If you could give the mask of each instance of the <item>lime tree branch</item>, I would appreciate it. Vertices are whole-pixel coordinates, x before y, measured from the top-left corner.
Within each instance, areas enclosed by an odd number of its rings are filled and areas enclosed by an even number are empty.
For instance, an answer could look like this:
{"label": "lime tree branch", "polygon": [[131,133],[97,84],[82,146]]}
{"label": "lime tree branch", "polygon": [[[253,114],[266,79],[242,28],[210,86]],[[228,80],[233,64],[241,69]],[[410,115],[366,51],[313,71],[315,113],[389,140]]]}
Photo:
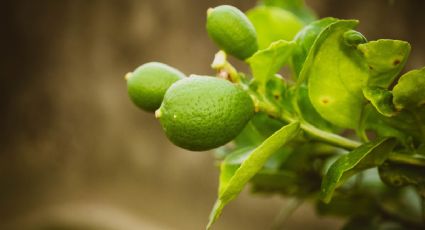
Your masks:
{"label": "lime tree branch", "polygon": [[[348,150],[352,150],[358,147],[363,143],[355,141],[339,135],[318,128],[311,124],[307,122],[302,120],[300,123],[300,128],[315,139],[332,145],[338,147]],[[263,112],[275,118],[282,120],[286,122],[293,122],[297,120],[294,116],[286,112],[281,110],[278,106],[266,99],[262,98],[259,94],[251,94],[255,102],[257,111]],[[425,167],[425,158],[421,158],[395,152],[393,152],[389,155],[388,160],[390,161],[403,164],[416,165],[416,166]]]}
{"label": "lime tree branch", "polygon": [[409,155],[399,153],[395,152],[391,152],[387,160],[395,162],[397,163],[413,165],[423,167],[425,167],[425,158],[421,157],[416,157]]}
{"label": "lime tree branch", "polygon": [[[322,130],[307,122],[301,119],[300,123],[300,127],[308,134],[316,139],[332,145],[334,146],[343,148],[348,150],[352,150],[356,148],[361,145],[361,143],[333,133]],[[259,95],[251,94],[253,96],[256,107],[258,111],[264,112],[271,116],[284,121],[289,122],[294,122],[300,119],[294,117],[290,114],[278,108],[278,106],[267,100],[263,98],[259,98]]]}

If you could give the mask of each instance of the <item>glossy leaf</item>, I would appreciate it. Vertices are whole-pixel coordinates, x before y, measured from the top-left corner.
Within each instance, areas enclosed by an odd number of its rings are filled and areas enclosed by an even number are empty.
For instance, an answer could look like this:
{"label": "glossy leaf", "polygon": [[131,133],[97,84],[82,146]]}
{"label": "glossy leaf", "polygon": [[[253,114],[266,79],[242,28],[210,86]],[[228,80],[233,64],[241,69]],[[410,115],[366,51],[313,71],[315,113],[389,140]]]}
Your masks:
{"label": "glossy leaf", "polygon": [[264,49],[268,47],[272,42],[280,40],[284,40],[291,41],[297,33],[303,26],[303,22],[298,19],[294,14],[284,9],[276,7],[264,6],[258,6],[246,12],[246,14],[254,26],[257,33],[257,38],[259,49]]}
{"label": "glossy leaf", "polygon": [[370,75],[371,75],[368,81],[368,86],[387,88],[394,80],[403,68],[405,64],[410,53],[410,44],[404,41],[385,39],[374,41],[358,45],[358,49],[362,52],[369,67]]}
{"label": "glossy leaf", "polygon": [[227,176],[219,183],[224,183],[224,184],[219,191],[218,199],[216,202],[210,215],[210,219],[207,228],[208,230],[220,215],[224,206],[237,197],[249,180],[257,174],[262,168],[271,155],[298,135],[299,131],[299,122],[295,122],[283,127],[268,138],[249,155],[243,162],[240,167],[236,170],[232,176]]}
{"label": "glossy leaf", "polygon": [[395,115],[397,111],[396,111],[392,102],[393,96],[391,92],[387,90],[382,88],[372,87],[367,87],[363,89],[363,94],[367,100],[371,101],[370,102],[375,108],[378,112],[385,116],[390,117]]}
{"label": "glossy leaf", "polygon": [[252,57],[247,60],[250,66],[255,80],[262,84],[266,84],[267,80],[275,75],[289,60],[292,54],[293,48],[295,47],[295,43],[286,41],[285,40],[281,40],[272,43],[267,49],[260,50],[255,53]]}
{"label": "glossy leaf", "polygon": [[[269,158],[262,168],[250,181],[254,189],[270,190],[283,189],[288,187],[292,187],[292,183],[297,182],[295,173],[288,171],[283,171],[279,169],[280,166],[293,152],[291,148],[281,148]],[[240,166],[243,162],[250,154],[254,148],[244,148],[237,151],[228,155],[224,161],[220,165],[220,182],[219,191],[226,187],[228,182],[230,178]]]}
{"label": "glossy leaf", "polygon": [[359,22],[352,20],[341,20],[332,24],[325,30],[321,33],[315,42],[308,56],[300,75],[300,79],[307,79],[308,83],[310,100],[317,111],[323,118],[336,125],[345,128],[351,128],[356,129],[360,121],[362,109],[365,102],[363,96],[362,89],[366,84],[368,77],[368,67],[360,53],[355,47],[347,45],[344,41],[343,34],[348,31],[353,29]]}
{"label": "glossy leaf", "polygon": [[313,22],[305,27],[298,33],[294,39],[297,45],[293,55],[292,62],[293,69],[297,77],[300,74],[302,67],[307,57],[310,50],[319,34],[327,27],[331,24],[336,22],[338,20],[334,18],[327,17]]}
{"label": "glossy leaf", "polygon": [[345,182],[348,178],[357,173],[366,169],[381,165],[385,160],[396,144],[395,138],[381,138],[379,139],[362,145],[348,154],[342,156],[335,161],[328,170],[322,182],[321,191],[320,195],[322,200],[327,203],[329,203],[336,188]]}
{"label": "glossy leaf", "polygon": [[409,108],[414,109],[421,106],[425,106],[425,68],[417,70],[413,70],[403,75],[393,89],[393,101],[396,108],[400,110],[404,108]]}
{"label": "glossy leaf", "polygon": [[254,148],[255,147],[245,146],[247,147],[240,148],[229,154],[225,159],[220,165],[220,169],[219,188],[219,194],[220,194],[222,190],[226,187],[231,178],[244,160],[247,158]]}

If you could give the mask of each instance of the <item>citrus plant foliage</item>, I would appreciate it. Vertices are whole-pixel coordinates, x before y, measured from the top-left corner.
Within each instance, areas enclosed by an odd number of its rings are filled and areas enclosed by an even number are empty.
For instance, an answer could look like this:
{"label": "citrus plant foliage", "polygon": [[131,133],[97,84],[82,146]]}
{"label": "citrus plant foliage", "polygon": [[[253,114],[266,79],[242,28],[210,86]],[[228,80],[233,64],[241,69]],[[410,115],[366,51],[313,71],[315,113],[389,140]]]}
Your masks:
{"label": "citrus plant foliage", "polygon": [[[211,228],[227,204],[236,198],[248,183],[254,193],[276,193],[299,200],[307,200],[314,203],[319,214],[341,216],[347,219],[345,229],[384,229],[388,227],[400,229],[425,229],[425,68],[407,71],[403,70],[410,52],[409,42],[387,39],[368,41],[356,28],[359,21],[330,18],[317,19],[301,0],[265,0],[245,14],[235,7],[226,5],[208,9],[206,31],[220,49],[211,66],[216,72],[215,76],[185,76],[174,68],[158,63],[143,65],[127,76],[128,92],[133,102],[146,111],[156,110],[155,114],[170,140],[176,145],[189,150],[200,151],[216,148],[216,155],[220,170],[218,197],[212,210],[207,228]],[[248,73],[240,72],[226,59],[229,54],[245,62],[252,70]],[[280,74],[285,66],[288,70],[285,74]]]}

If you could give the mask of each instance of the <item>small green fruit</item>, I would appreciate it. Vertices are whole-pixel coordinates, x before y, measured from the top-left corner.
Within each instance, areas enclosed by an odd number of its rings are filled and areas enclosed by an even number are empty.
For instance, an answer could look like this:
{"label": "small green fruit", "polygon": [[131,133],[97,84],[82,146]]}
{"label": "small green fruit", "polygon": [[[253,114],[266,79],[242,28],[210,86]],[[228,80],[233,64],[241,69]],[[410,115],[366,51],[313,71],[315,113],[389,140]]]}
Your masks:
{"label": "small green fruit", "polygon": [[167,90],[162,104],[155,114],[159,120],[168,138],[176,145],[189,150],[198,151],[203,151],[218,147],[225,144],[233,139],[240,133],[252,116],[254,112],[254,108],[253,103],[250,97],[245,91],[226,80],[213,77],[193,75],[174,84]]}
{"label": "small green fruit", "polygon": [[254,27],[245,14],[235,7],[227,5],[222,5],[208,10],[207,17],[207,31],[209,35],[218,46],[227,53],[232,55],[242,60],[246,59],[256,52],[258,48],[256,32]]}
{"label": "small green fruit", "polygon": [[343,34],[343,36],[344,40],[347,45],[356,47],[356,46],[360,44],[367,43],[367,39],[364,36],[364,35],[357,31],[353,30],[349,30]]}
{"label": "small green fruit", "polygon": [[162,100],[167,89],[175,82],[186,77],[184,74],[178,70],[165,64],[160,63],[156,62],[151,62],[140,66],[132,73],[128,73],[126,76],[128,91],[131,100],[140,108],[146,111],[153,112],[160,107]]}

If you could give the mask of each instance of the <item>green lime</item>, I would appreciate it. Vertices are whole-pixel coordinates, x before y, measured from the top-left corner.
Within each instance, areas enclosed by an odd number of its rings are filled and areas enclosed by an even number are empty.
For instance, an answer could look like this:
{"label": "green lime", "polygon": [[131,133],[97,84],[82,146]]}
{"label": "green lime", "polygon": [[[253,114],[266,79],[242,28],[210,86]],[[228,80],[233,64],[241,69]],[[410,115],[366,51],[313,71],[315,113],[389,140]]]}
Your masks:
{"label": "green lime", "polygon": [[186,77],[184,74],[178,70],[165,64],[160,63],[156,62],[151,62],[142,65],[133,72],[126,75],[127,84],[129,97],[137,106],[146,111],[153,112],[160,107],[162,100],[167,89],[175,82]]}
{"label": "green lime", "polygon": [[214,42],[223,50],[227,53],[232,55],[242,60],[244,60],[256,52],[258,48],[256,32],[254,27],[245,14],[235,7],[227,5],[222,5],[208,10],[207,15],[207,32]]}
{"label": "green lime", "polygon": [[198,151],[203,151],[218,147],[225,144],[233,139],[240,133],[252,116],[254,112],[254,108],[253,103],[249,95],[239,87],[226,80],[207,76],[197,76],[193,75],[188,78],[182,80],[172,85],[166,92],[162,105],[156,112],[156,116],[159,120],[168,138],[176,145],[189,150]]}

